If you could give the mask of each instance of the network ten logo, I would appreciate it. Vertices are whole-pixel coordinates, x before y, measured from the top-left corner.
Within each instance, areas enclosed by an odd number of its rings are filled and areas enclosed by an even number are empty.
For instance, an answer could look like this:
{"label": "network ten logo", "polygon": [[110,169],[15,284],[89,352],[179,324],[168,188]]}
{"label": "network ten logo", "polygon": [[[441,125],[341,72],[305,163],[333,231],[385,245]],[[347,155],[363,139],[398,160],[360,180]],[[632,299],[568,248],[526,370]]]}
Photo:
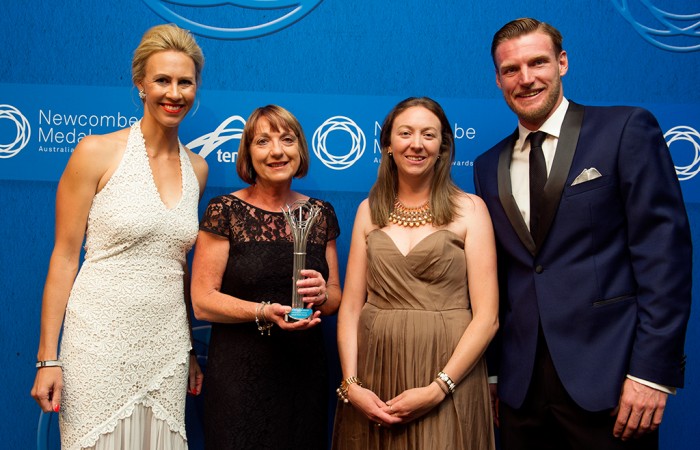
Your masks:
{"label": "network ten logo", "polygon": [[[217,162],[235,163],[237,151],[225,151],[220,148],[222,145],[233,139],[240,139],[245,125],[245,119],[238,115],[228,117],[212,132],[201,136],[188,143],[186,146],[192,150],[202,147],[198,154],[204,158],[216,150]],[[236,122],[240,122],[240,126],[229,126]]]}
{"label": "network ten logo", "polygon": [[[0,105],[0,157],[5,159],[10,158],[18,154],[27,144],[31,136],[31,128],[29,122],[23,114],[16,107],[6,104]],[[8,127],[7,121],[11,122]]]}
{"label": "network ten logo", "polygon": [[[274,33],[292,25],[307,15],[324,0],[239,0],[233,1],[211,0],[143,0],[146,5],[166,21],[174,23],[199,35],[212,38],[226,40],[240,40],[256,38]],[[256,16],[255,11],[280,11],[280,16],[254,25],[236,28],[221,27],[197,22],[178,13],[186,10],[192,16],[201,17],[204,10],[210,10],[212,15],[218,20],[226,16],[225,8],[238,7],[237,13],[245,17],[240,21],[252,21],[251,16]],[[200,11],[191,11],[196,8]]]}
{"label": "network ten logo", "polygon": [[679,180],[684,181],[692,178],[700,172],[700,133],[692,127],[686,126],[676,126],[667,131],[664,135],[664,137],[670,150],[674,143],[685,142],[689,143],[692,148],[693,158],[689,165],[675,165],[675,169]]}

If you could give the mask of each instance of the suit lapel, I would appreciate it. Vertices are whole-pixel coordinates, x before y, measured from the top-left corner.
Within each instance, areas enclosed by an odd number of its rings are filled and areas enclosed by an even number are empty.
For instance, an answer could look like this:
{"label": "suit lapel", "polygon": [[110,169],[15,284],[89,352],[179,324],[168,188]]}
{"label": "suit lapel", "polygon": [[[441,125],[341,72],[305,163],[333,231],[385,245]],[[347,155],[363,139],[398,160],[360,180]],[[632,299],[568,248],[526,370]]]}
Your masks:
{"label": "suit lapel", "polygon": [[563,121],[555,155],[547,182],[544,189],[544,200],[542,208],[539,228],[535,237],[535,247],[539,249],[548,233],[560,202],[566,180],[568,176],[580,133],[584,114],[584,107],[571,101]]}
{"label": "suit lapel", "polygon": [[517,127],[510,140],[505,143],[502,148],[499,156],[497,176],[498,178],[498,189],[500,202],[513,228],[518,236],[530,253],[535,254],[536,250],[535,242],[532,237],[512,194],[512,190],[510,170],[513,148],[518,136],[518,130]]}

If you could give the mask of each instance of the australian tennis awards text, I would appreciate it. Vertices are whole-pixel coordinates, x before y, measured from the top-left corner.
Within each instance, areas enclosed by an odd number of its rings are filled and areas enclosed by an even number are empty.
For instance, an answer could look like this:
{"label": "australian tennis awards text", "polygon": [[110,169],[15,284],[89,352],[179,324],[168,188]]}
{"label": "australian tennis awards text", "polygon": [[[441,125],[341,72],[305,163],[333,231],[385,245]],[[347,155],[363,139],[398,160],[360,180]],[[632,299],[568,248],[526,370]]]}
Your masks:
{"label": "australian tennis awards text", "polygon": [[58,112],[50,110],[39,110],[39,123],[38,136],[40,147],[46,148],[48,152],[56,150],[48,150],[55,146],[75,145],[83,138],[93,133],[94,128],[99,134],[130,126],[140,119],[123,115],[119,111],[115,114],[105,115],[73,114]]}

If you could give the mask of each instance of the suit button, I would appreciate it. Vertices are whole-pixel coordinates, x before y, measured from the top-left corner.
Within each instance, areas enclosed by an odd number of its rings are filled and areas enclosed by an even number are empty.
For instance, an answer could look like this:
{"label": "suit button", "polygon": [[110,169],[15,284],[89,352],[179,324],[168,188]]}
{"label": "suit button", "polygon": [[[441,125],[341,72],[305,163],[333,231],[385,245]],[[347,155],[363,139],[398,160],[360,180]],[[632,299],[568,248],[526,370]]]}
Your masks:
{"label": "suit button", "polygon": [[543,267],[541,265],[537,265],[535,268],[535,272],[538,274],[541,274],[543,271]]}

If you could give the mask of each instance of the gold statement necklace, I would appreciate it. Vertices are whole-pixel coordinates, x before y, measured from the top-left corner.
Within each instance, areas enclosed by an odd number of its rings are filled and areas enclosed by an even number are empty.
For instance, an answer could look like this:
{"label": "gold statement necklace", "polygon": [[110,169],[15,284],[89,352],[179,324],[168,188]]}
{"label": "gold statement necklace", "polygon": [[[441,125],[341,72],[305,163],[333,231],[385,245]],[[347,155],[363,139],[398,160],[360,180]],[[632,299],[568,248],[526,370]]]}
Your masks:
{"label": "gold statement necklace", "polygon": [[397,225],[407,227],[418,227],[433,222],[433,217],[429,203],[427,200],[422,206],[412,208],[404,206],[396,196],[392,211],[389,215],[389,221]]}

